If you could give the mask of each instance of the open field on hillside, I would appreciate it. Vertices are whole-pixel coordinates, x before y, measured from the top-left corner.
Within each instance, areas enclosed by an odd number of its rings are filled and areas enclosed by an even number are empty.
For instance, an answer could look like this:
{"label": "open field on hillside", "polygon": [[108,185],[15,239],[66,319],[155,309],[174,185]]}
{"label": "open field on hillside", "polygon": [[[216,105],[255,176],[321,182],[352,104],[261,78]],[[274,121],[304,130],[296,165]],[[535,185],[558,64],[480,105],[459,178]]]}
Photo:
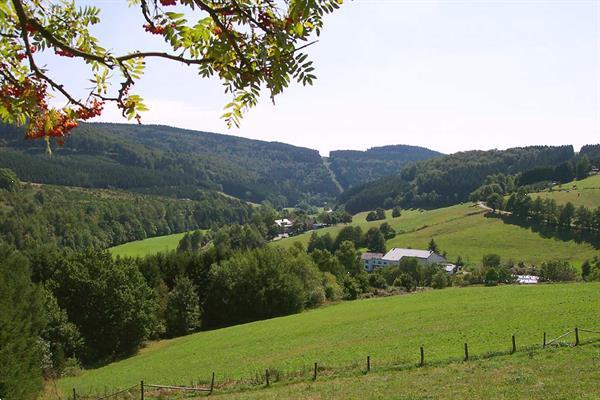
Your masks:
{"label": "open field on hillside", "polygon": [[600,175],[595,175],[582,180],[559,185],[553,187],[552,191],[536,193],[532,193],[530,197],[534,198],[538,196],[544,198],[554,198],[559,204],[563,204],[570,202],[577,206],[582,205],[591,208],[600,207]]}
{"label": "open field on hillside", "polygon": [[599,395],[598,383],[600,379],[600,344],[594,343],[578,347],[537,350],[489,359],[402,371],[390,371],[378,372],[375,365],[374,373],[357,375],[331,379],[319,379],[315,382],[310,381],[287,385],[276,384],[267,389],[262,388],[245,392],[219,395],[218,390],[214,396],[225,399],[378,399],[386,398],[402,400],[423,399],[449,400],[460,399],[536,399],[540,400],[555,399],[582,399],[597,400]]}
{"label": "open field on hillside", "polygon": [[[542,262],[552,259],[565,259],[578,266],[585,260],[600,254],[600,250],[585,242],[565,241],[553,238],[546,238],[528,228],[504,223],[501,219],[485,217],[485,211],[471,204],[463,204],[429,211],[404,210],[400,218],[391,218],[388,211],[386,221],[398,232],[397,236],[386,243],[387,248],[398,247],[408,247],[426,249],[429,242],[433,237],[441,250],[448,252],[448,260],[455,260],[459,254],[467,264],[477,264],[487,252],[499,254],[503,260],[523,261],[528,264],[538,265]],[[283,240],[275,244],[281,246],[291,246],[295,240],[307,245],[311,232]],[[355,216],[353,224],[361,226],[365,230],[372,226],[379,226],[383,221],[365,222],[365,212]],[[319,230],[320,235],[328,231],[335,235],[342,227],[338,226]]]}
{"label": "open field on hillside", "polygon": [[318,362],[326,370],[350,370],[363,368],[366,355],[371,355],[374,365],[413,364],[418,360],[419,346],[424,345],[427,361],[438,361],[463,357],[463,342],[469,342],[471,355],[510,350],[511,335],[516,334],[518,346],[540,344],[544,331],[554,337],[576,326],[591,328],[599,326],[600,283],[547,285],[454,288],[437,291],[432,290],[410,295],[346,302],[295,315],[226,328],[153,343],[134,357],[57,382],[59,388],[66,394],[74,387],[82,394],[130,386],[143,379],[147,382],[166,384],[189,384],[192,380],[205,379],[215,370],[218,382],[243,379],[248,381],[268,367],[286,374],[304,370],[309,376],[313,362]]}
{"label": "open field on hillside", "polygon": [[176,234],[168,235],[150,238],[138,241],[131,242],[110,248],[109,250],[114,256],[129,257],[142,257],[150,254],[154,254],[163,251],[176,250],[179,242],[186,233],[178,233]]}

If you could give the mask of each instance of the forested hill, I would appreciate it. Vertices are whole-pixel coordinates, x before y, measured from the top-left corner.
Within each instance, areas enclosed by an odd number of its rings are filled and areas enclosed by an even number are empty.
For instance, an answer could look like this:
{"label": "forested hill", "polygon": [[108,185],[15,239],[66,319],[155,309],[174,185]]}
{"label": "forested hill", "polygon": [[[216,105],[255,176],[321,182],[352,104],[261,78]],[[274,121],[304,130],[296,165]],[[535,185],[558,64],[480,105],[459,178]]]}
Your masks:
{"label": "forested hill", "polygon": [[348,190],[339,197],[339,202],[345,204],[347,210],[353,213],[383,207],[392,207],[398,205],[405,207],[436,207],[453,204],[468,200],[469,194],[484,182],[486,176],[498,173],[513,174],[539,167],[556,166],[572,159],[575,155],[573,147],[569,145],[556,147],[536,146],[504,150],[474,151],[462,152],[412,163],[402,168],[399,174],[385,178]]}
{"label": "forested hill", "polygon": [[410,162],[422,160],[442,156],[443,154],[423,147],[404,145],[389,145],[391,146],[376,147],[363,151],[345,150],[331,151],[329,159],[331,170],[335,173],[338,180],[344,189],[350,188],[388,176],[397,174],[403,166]]}
{"label": "forested hill", "polygon": [[35,182],[98,188],[117,188],[155,194],[191,197],[198,188],[214,189],[245,200],[257,202],[268,199],[277,206],[293,205],[302,200],[315,202],[333,198],[339,193],[317,151],[281,143],[261,141],[232,136],[152,125],[106,124],[82,124],[73,131],[62,148],[56,148],[52,157],[45,155],[45,142],[23,140],[23,130],[4,125],[0,127],[0,167],[12,168],[22,180]]}

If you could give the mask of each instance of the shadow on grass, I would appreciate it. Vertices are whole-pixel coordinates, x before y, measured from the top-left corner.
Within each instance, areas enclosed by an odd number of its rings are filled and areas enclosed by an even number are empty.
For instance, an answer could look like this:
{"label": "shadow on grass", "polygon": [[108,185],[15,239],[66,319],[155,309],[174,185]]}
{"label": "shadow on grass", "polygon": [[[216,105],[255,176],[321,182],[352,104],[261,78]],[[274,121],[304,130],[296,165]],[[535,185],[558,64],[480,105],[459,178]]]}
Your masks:
{"label": "shadow on grass", "polygon": [[494,218],[502,220],[506,224],[518,226],[527,229],[529,229],[544,238],[551,238],[566,242],[573,241],[579,244],[583,243],[587,243],[593,246],[595,250],[600,250],[600,235],[591,233],[587,233],[575,231],[572,229],[566,229],[556,226],[551,226],[530,221],[524,221],[512,215],[502,215],[490,212],[485,213],[485,218]]}

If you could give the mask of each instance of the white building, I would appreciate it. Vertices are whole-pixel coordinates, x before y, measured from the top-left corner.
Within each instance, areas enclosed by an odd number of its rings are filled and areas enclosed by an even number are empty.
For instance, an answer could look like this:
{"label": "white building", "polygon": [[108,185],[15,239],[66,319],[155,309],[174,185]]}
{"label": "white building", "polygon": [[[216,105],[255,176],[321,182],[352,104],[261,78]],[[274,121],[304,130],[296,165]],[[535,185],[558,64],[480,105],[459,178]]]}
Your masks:
{"label": "white building", "polygon": [[372,272],[376,268],[391,265],[398,265],[403,257],[416,258],[419,263],[428,264],[438,263],[436,264],[446,263],[446,259],[443,257],[429,250],[420,250],[400,248],[393,248],[384,255],[380,253],[364,253],[361,257],[361,259],[365,268],[368,272]]}
{"label": "white building", "polygon": [[279,227],[281,232],[284,233],[288,233],[292,230],[293,226],[293,222],[286,218],[282,219],[278,219],[273,222]]}
{"label": "white building", "polygon": [[383,256],[382,261],[384,266],[387,265],[399,264],[401,259],[406,257],[411,258],[416,258],[418,262],[425,264],[442,263],[446,262],[445,258],[429,250],[423,250],[400,248],[393,248],[387,253]]}

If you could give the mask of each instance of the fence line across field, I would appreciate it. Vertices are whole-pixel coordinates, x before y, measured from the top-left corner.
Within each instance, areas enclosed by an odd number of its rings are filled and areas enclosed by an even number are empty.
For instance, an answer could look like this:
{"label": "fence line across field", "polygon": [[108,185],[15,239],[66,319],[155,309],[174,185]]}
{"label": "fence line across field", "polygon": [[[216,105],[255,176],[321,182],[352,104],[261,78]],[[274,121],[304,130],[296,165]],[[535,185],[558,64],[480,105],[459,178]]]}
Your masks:
{"label": "fence line across field", "polygon": [[[82,396],[77,394],[75,388],[73,388],[73,400],[83,399],[98,400],[105,400],[125,393],[129,393],[137,388],[140,392],[140,400],[144,400],[144,396],[147,388],[179,391],[200,392],[207,393],[208,396],[213,393],[215,382],[215,374],[213,371],[210,386],[211,387],[194,387],[167,385],[147,384],[142,381],[137,385],[100,397],[88,396]],[[600,330],[586,329],[576,327],[553,339],[547,342],[546,339],[546,332],[543,333],[543,339],[542,348],[555,344],[560,340],[571,334],[575,333],[575,342],[569,345],[574,346],[580,345],[580,340],[579,333],[583,332],[596,334],[600,334]],[[506,352],[490,353],[482,357],[489,358],[504,355],[513,354],[517,352],[516,338],[513,334],[511,337],[511,350]],[[411,366],[419,368],[427,365],[425,358],[425,350],[424,346],[419,346],[420,360]],[[482,358],[481,356],[469,357],[468,343],[464,342],[464,355],[463,362],[468,362],[469,360]],[[369,373],[372,369],[371,357],[369,354],[366,359],[366,368],[363,373]],[[270,369],[265,369],[265,387],[270,387]],[[313,382],[317,380],[318,368],[317,362],[315,362],[312,377]],[[461,362],[458,360],[450,359],[440,360],[440,362]],[[523,349],[532,349],[531,345]],[[393,366],[386,364],[387,367]],[[532,346],[537,348],[537,345]]]}

